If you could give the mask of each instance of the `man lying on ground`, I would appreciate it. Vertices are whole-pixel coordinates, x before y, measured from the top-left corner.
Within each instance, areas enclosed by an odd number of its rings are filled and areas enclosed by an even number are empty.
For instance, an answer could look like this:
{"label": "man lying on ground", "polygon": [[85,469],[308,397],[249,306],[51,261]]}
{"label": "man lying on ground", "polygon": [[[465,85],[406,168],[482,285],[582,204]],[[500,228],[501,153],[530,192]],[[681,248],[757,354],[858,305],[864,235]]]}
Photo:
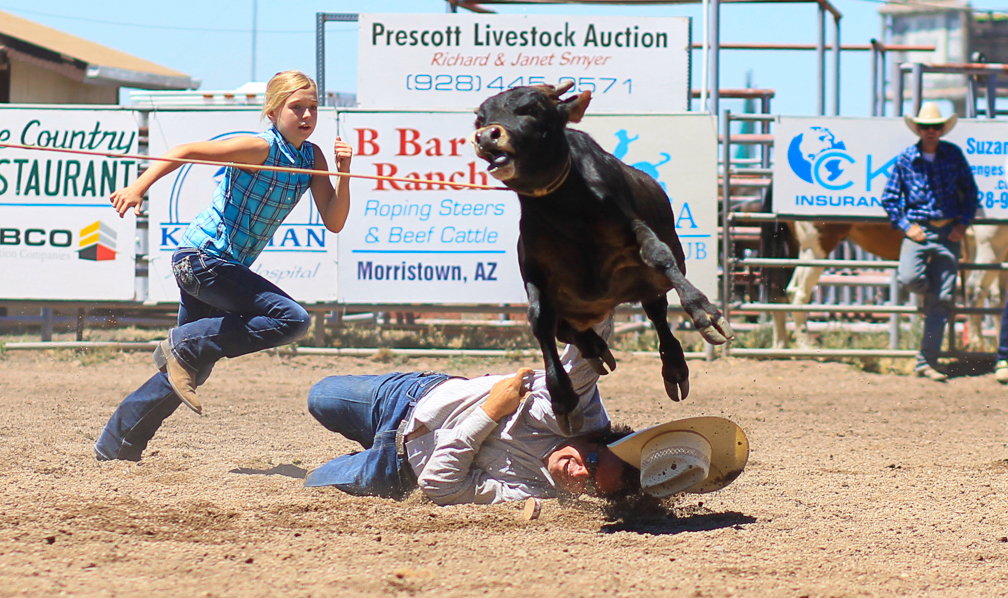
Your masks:
{"label": "man lying on ground", "polygon": [[[598,375],[571,344],[560,357],[580,398],[579,411],[584,420],[581,436],[564,437],[554,416],[543,371],[524,368],[513,374],[468,379],[430,372],[356,376],[331,376],[317,383],[309,393],[309,412],[327,428],[361,444],[365,450],[336,458],[308,473],[305,486],[332,486],[351,494],[403,498],[418,487],[436,504],[491,503],[555,497],[559,491],[609,496],[632,492],[640,487],[639,471],[614,455],[606,445],[633,432],[627,428],[613,430],[597,389]],[[608,340],[613,326],[611,317],[595,329]]]}

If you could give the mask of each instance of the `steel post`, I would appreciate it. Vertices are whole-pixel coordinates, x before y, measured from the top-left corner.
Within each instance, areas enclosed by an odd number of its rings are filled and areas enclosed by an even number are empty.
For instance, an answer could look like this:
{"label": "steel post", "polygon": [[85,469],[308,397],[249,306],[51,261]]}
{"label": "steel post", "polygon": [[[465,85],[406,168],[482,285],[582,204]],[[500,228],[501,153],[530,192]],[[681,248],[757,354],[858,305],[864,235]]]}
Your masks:
{"label": "steel post", "polygon": [[904,84],[902,66],[898,61],[894,61],[892,68],[893,72],[892,78],[893,92],[893,108],[894,116],[903,116]]}
{"label": "steel post", "polygon": [[[149,245],[150,209],[149,194],[144,199],[142,215],[135,218],[136,222],[134,277],[134,296],[137,301],[146,301],[149,296]],[[149,120],[150,112],[146,110],[137,110],[139,132],[137,150],[138,154],[149,155]],[[150,164],[144,161],[138,173],[144,171]]]}
{"label": "steel post", "polygon": [[955,351],[956,341],[955,329],[956,327],[956,313],[954,308],[947,321],[948,351],[951,352]]}
{"label": "steel post", "polygon": [[40,313],[42,320],[40,337],[42,342],[47,342],[52,341],[53,329],[53,308],[49,307],[42,307]]}
{"label": "steel post", "polygon": [[709,6],[710,14],[708,20],[709,27],[710,51],[708,82],[710,88],[709,101],[710,111],[717,119],[720,115],[719,106],[720,92],[719,63],[720,43],[719,30],[720,0],[711,0]]}
{"label": "steel post", "polygon": [[920,111],[923,95],[923,64],[919,63],[913,63],[911,68],[912,88],[912,116],[916,117]]}
{"label": "steel post", "polygon": [[872,39],[871,44],[871,105],[870,109],[872,116],[879,116],[878,111],[878,105],[879,91],[878,86],[879,52],[876,44],[876,40]]}
{"label": "steel post", "polygon": [[879,54],[879,83],[878,87],[879,91],[878,108],[878,116],[885,116],[886,88],[886,51],[883,47]]}
{"label": "steel post", "polygon": [[[723,315],[728,318],[732,289],[732,265],[730,223],[730,174],[731,170],[730,131],[730,110],[725,110],[723,121],[722,159],[723,163],[722,188],[722,292],[721,302]],[[730,354],[730,340],[723,345],[722,355],[726,357]]]}
{"label": "steel post", "polygon": [[316,83],[320,105],[325,105],[326,96],[325,89],[325,41],[324,28],[326,20],[326,13],[316,13]]}
{"label": "steel post", "polygon": [[[897,350],[899,346],[900,328],[900,316],[897,312],[890,315],[890,323],[889,330],[890,334],[889,343],[889,350]],[[898,281],[897,270],[893,270],[891,274],[889,289],[890,299],[889,304],[895,307],[898,303],[900,288]]]}
{"label": "steel post", "polygon": [[314,314],[314,322],[315,326],[314,331],[314,347],[325,347],[326,319],[327,311],[316,311]]}
{"label": "steel post", "polygon": [[[771,168],[770,152],[769,145],[765,144],[760,144],[761,164],[762,168]],[[761,110],[762,114],[770,114],[771,108],[771,100],[769,96],[765,95],[761,99]],[[761,133],[767,135],[771,133],[771,123],[768,119],[761,122]],[[763,189],[764,196],[767,189]]]}
{"label": "steel post", "polygon": [[976,118],[977,83],[975,77],[969,74],[966,79],[965,115],[966,118]]}
{"label": "steel post", "polygon": [[834,97],[834,108],[833,113],[836,117],[840,115],[841,96],[841,39],[840,16],[834,16],[834,34],[835,38],[834,59],[835,82]]}
{"label": "steel post", "polygon": [[316,13],[316,80],[319,96],[320,105],[325,105],[327,97],[325,85],[325,44],[324,40],[325,32],[325,23],[332,21],[345,22],[358,22],[358,14],[354,13]]}
{"label": "steel post", "polygon": [[256,81],[256,65],[257,43],[257,0],[253,0],[252,5],[252,21],[251,44],[251,56],[250,77],[250,81]]}
{"label": "steel post", "polygon": [[819,115],[825,115],[825,10],[821,3],[818,6],[818,19],[816,55],[817,75],[817,111]]}
{"label": "steel post", "polygon": [[987,117],[991,119],[996,118],[997,112],[996,108],[997,88],[997,75],[992,72],[987,78],[987,88],[986,92],[987,108]]}

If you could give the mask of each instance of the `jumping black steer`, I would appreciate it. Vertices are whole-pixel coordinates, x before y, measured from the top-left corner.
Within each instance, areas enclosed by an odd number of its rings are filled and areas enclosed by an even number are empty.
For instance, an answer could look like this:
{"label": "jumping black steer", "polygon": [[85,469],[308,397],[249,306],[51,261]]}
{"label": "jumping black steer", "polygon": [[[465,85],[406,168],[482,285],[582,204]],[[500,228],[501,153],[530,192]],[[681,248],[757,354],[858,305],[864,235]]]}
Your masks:
{"label": "jumping black steer", "polygon": [[566,433],[575,434],[582,424],[578,398],[557,354],[556,339],[575,345],[600,375],[617,365],[605,341],[591,328],[622,302],[640,302],[657,332],[666,392],[673,401],[686,397],[689,391],[688,369],[681,346],[668,326],[666,293],[674,287],[686,312],[707,341],[719,345],[734,336],[722,313],[685,277],[684,253],[675,231],[670,202],[658,183],[646,174],[622,163],[582,132],[565,128],[568,122],[579,122],[592,97],[588,91],[561,101],[560,96],[570,88],[570,83],[555,87],[547,85],[515,88],[489,98],[478,109],[472,142],[478,155],[489,163],[489,173],[517,193],[521,207],[518,253],[529,302],[529,322],[542,350],[553,409]]}

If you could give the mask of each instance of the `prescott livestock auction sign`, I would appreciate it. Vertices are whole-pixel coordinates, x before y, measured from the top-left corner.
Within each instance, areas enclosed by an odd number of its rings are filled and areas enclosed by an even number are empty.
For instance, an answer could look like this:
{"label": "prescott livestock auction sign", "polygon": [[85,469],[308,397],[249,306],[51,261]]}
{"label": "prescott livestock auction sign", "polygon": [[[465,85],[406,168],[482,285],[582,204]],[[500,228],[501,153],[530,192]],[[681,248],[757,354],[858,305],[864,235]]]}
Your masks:
{"label": "prescott livestock auction sign", "polygon": [[[132,158],[98,157],[6,148],[0,150],[0,299],[103,300],[134,300],[135,250],[135,218],[120,219],[108,200],[110,194],[136,180],[138,163]],[[119,154],[136,153],[138,130],[135,112],[121,110],[9,108],[0,110],[0,142],[37,147],[60,148]]]}
{"label": "prescott livestock auction sign", "polygon": [[[422,179],[420,183],[351,179],[351,211],[345,229],[339,236],[339,298],[344,303],[523,303],[527,300],[519,269],[516,249],[520,208],[514,192],[477,190],[459,187],[456,183],[500,185],[486,173],[486,163],[476,157],[466,138],[472,130],[472,113],[378,113],[355,111],[341,114],[340,131],[354,146],[353,172]],[[676,228],[687,256],[688,278],[713,298],[717,292],[716,128],[712,117],[704,113],[667,116],[587,116],[577,127],[590,133],[605,149],[655,178],[669,192]],[[678,297],[670,292],[670,300],[678,304]],[[689,138],[689,145],[673,141]]]}
{"label": "prescott livestock auction sign", "polygon": [[[324,228],[309,190],[277,231],[270,242],[251,267],[253,271],[268,279],[299,301],[310,302],[336,301],[336,235]],[[210,205],[214,192],[223,177],[224,167],[187,164],[158,181],[149,190],[149,301],[174,302],[179,300],[179,292],[171,267],[171,257],[191,219]],[[261,119],[259,109],[233,110],[213,111],[159,110],[150,115],[150,154],[158,157],[179,143],[207,140],[220,140],[242,135],[257,134],[269,127],[269,121]],[[323,110],[319,114],[317,128],[311,139],[323,149],[331,169],[335,126],[332,109]]]}
{"label": "prescott livestock auction sign", "polygon": [[[782,215],[842,217],[847,216],[887,216],[879,201],[898,154],[918,140],[901,118],[874,118],[782,117],[776,129],[773,211]],[[1006,159],[1008,155],[1008,121],[960,119],[952,131],[942,138],[959,146],[970,165],[979,191],[980,216],[1008,220],[1008,187],[1005,176]]]}
{"label": "prescott livestock auction sign", "polygon": [[594,113],[666,113],[690,110],[690,19],[665,17],[442,14],[361,14],[359,20],[359,46],[357,98],[360,107],[370,109],[433,110],[452,109],[472,110],[488,96],[521,85],[573,83],[573,92],[592,91]]}

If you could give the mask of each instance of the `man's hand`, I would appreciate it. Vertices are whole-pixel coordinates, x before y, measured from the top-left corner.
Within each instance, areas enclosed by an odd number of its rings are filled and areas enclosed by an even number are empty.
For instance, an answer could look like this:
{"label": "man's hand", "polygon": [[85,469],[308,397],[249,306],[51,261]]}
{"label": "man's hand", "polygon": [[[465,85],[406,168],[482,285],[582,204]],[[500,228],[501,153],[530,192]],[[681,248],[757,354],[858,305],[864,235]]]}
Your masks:
{"label": "man's hand", "polygon": [[948,240],[952,242],[959,242],[963,240],[967,226],[963,224],[957,224],[952,230],[949,234]]}
{"label": "man's hand", "polygon": [[[907,229],[905,233],[908,238],[918,243],[922,243],[926,240],[926,236],[921,226],[915,223]],[[951,241],[951,234],[950,239]]]}
{"label": "man's hand", "polygon": [[497,422],[516,412],[519,406],[529,391],[524,385],[523,379],[533,372],[530,368],[520,368],[513,377],[500,380],[492,387],[488,397],[481,407],[490,418]]}

